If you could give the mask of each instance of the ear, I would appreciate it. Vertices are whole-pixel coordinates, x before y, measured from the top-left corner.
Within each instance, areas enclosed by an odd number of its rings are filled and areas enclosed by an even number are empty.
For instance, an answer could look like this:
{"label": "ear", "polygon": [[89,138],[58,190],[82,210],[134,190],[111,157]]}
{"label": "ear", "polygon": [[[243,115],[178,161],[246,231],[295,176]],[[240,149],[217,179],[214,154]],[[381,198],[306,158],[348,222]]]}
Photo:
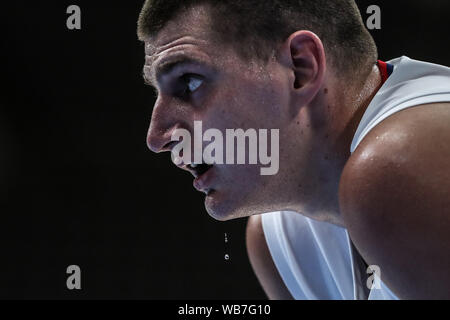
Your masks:
{"label": "ear", "polygon": [[315,96],[320,89],[323,83],[326,70],[326,59],[323,45],[321,40],[312,32],[303,30],[291,34],[284,44],[283,49],[283,58],[292,72],[292,88],[293,92],[301,97],[303,101],[302,105],[309,103]]}

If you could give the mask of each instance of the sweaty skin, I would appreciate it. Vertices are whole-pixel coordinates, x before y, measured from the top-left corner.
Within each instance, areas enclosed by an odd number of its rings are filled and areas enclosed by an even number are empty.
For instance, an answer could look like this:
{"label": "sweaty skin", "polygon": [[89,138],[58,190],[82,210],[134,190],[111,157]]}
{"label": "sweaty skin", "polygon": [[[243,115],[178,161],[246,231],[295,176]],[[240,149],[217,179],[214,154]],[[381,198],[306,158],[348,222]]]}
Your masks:
{"label": "sweaty skin", "polygon": [[[232,46],[219,42],[210,32],[208,10],[204,7],[194,7],[166,25],[157,36],[146,41],[146,63],[144,67],[144,75],[147,81],[157,89],[158,97],[154,107],[147,140],[150,149],[156,152],[170,151],[174,145],[171,141],[172,132],[179,128],[187,129],[193,135],[193,121],[202,121],[204,130],[215,128],[223,132],[228,128],[280,129],[279,172],[273,176],[260,176],[260,165],[213,165],[209,187],[215,191],[205,197],[205,206],[209,214],[220,221],[283,209],[299,212],[317,219],[340,224],[338,194],[339,178],[349,154],[348,145],[362,113],[358,108],[368,103],[381,82],[378,70],[375,66],[356,87],[343,87],[331,68],[327,69],[327,61],[322,43],[316,35],[308,31],[300,31],[294,34],[274,52],[273,56],[266,64],[256,60],[247,61],[240,57]],[[182,78],[192,73],[203,80],[202,85],[186,97],[179,94],[183,86]],[[172,62],[178,62],[174,68]]]}
{"label": "sweaty skin", "polygon": [[[223,132],[228,128],[280,129],[280,167],[277,176],[260,176],[260,165],[213,165],[207,187],[214,191],[205,195],[205,207],[209,214],[219,220],[248,217],[271,211],[288,210],[322,221],[327,221],[347,228],[357,248],[368,263],[380,266],[385,283],[401,298],[432,297],[449,297],[449,229],[450,151],[445,142],[450,139],[448,104],[420,106],[402,111],[380,124],[363,141],[354,154],[350,156],[350,144],[364,111],[381,85],[381,78],[377,66],[354,73],[352,77],[338,73],[320,39],[310,31],[300,30],[294,33],[274,51],[272,58],[266,63],[256,60],[244,60],[231,45],[223,43],[211,33],[209,9],[206,5],[193,7],[174,18],[154,37],[146,39],[144,75],[146,82],[155,87],[158,96],[154,107],[147,140],[149,148],[155,152],[168,152],[173,148],[172,133],[178,128],[186,129],[193,135],[193,121],[202,121],[204,130],[215,128]],[[257,275],[270,297],[289,297],[275,268],[261,234],[260,222],[250,218],[247,239],[250,259]]]}
{"label": "sweaty skin", "polygon": [[438,103],[418,106],[401,111],[386,119],[371,131],[354,153],[345,167],[341,181],[340,189],[341,209],[344,222],[358,250],[368,263],[380,266],[383,280],[401,299],[450,299],[450,143],[450,103]]}

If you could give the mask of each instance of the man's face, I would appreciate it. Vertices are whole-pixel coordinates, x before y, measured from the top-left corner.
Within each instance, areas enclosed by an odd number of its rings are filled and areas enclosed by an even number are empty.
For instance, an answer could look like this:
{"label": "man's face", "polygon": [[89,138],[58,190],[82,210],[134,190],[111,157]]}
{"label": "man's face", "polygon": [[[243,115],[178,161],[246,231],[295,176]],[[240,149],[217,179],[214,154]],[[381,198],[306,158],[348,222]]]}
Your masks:
{"label": "man's face", "polygon": [[[279,172],[275,175],[261,175],[260,169],[265,166],[258,164],[214,164],[208,170],[195,184],[198,189],[206,194],[205,205],[209,214],[219,220],[225,220],[282,209],[288,209],[298,198],[307,181],[302,185],[303,176],[301,167],[311,161],[308,155],[308,135],[305,122],[299,122],[291,110],[291,79],[283,66],[274,58],[267,63],[256,61],[246,61],[240,57],[231,45],[222,44],[211,34],[208,10],[203,7],[196,7],[184,13],[168,23],[156,36],[146,42],[146,62],[143,75],[157,88],[158,93],[148,134],[148,145],[155,152],[170,151],[176,143],[171,142],[172,133],[177,129],[187,129],[194,138],[194,121],[202,121],[203,132],[211,128],[219,129],[225,138],[225,129],[255,129],[258,133],[259,129],[279,129]],[[300,138],[299,126],[305,126],[304,136]],[[211,142],[203,142],[205,148]]]}

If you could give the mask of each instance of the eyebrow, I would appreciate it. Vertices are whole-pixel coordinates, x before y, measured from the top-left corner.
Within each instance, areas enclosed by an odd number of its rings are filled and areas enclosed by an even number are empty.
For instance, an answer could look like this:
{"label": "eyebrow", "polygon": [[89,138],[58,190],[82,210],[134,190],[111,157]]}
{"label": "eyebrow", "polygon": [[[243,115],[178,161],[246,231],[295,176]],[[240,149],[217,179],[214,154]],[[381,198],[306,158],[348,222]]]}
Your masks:
{"label": "eyebrow", "polygon": [[162,62],[156,66],[154,74],[152,71],[148,78],[145,72],[145,68],[150,66],[144,66],[143,75],[144,80],[146,84],[156,88],[156,80],[162,76],[171,72],[177,67],[182,65],[189,64],[201,65],[205,65],[205,62],[192,58],[184,56],[177,56],[179,57],[172,58]]}

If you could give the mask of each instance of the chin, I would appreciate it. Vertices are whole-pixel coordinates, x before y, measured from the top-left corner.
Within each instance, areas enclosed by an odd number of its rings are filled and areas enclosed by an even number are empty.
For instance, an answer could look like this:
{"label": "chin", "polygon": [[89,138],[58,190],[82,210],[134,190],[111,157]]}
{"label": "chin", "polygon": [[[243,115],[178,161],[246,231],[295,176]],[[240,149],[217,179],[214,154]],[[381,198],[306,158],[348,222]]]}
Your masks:
{"label": "chin", "polygon": [[204,202],[206,211],[210,216],[216,220],[221,221],[225,221],[230,220],[234,218],[230,206],[230,202],[224,200],[224,194],[219,191],[215,190],[211,193],[206,195]]}
{"label": "chin", "polygon": [[235,208],[237,207],[236,198],[229,193],[222,190],[215,190],[206,196],[204,201],[206,210],[211,217],[219,221],[226,221],[231,220],[236,218]]}
{"label": "chin", "polygon": [[207,212],[210,216],[216,220],[221,221],[226,221],[234,219],[242,218],[250,216],[252,214],[252,210],[248,209],[245,203],[238,201],[239,197],[236,195],[232,195],[216,190],[210,194],[206,195],[204,203]]}

